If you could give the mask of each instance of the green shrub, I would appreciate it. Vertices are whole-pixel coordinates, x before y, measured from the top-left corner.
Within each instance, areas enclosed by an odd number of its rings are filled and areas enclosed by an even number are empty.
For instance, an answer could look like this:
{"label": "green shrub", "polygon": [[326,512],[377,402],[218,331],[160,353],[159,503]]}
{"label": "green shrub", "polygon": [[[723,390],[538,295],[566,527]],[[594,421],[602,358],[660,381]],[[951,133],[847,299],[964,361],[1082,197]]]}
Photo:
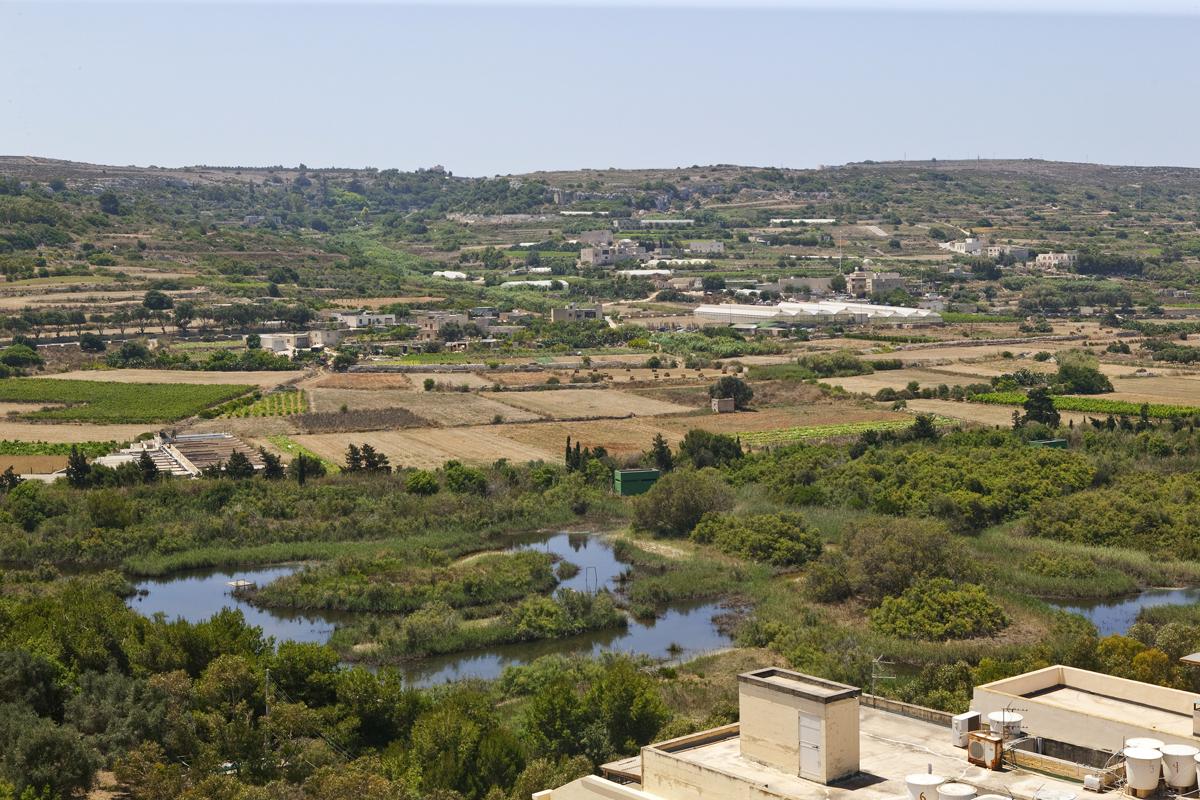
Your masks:
{"label": "green shrub", "polygon": [[898,597],[886,597],[878,608],[872,611],[870,617],[872,626],[878,631],[902,638],[935,641],[972,638],[991,635],[1001,630],[1009,624],[1009,619],[1003,609],[991,599],[983,588],[975,584],[958,584],[944,577],[919,581]]}
{"label": "green shrub", "polygon": [[732,490],[714,470],[677,470],[661,478],[645,493],[634,498],[633,524],[637,528],[663,536],[680,537],[688,535],[706,513],[727,511],[733,504]]}
{"label": "green shrub", "polygon": [[819,556],[822,549],[821,541],[815,533],[807,529],[802,518],[794,514],[765,514],[740,517],[732,514],[712,513],[705,515],[691,533],[692,541],[714,545],[723,552],[749,560],[780,566],[800,566]]}

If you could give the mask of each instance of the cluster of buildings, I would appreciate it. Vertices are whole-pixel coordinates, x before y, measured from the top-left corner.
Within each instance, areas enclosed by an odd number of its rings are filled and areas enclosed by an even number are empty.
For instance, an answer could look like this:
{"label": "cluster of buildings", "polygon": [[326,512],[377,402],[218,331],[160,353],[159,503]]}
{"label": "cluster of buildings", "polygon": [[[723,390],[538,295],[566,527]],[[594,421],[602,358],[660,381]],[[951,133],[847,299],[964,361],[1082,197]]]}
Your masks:
{"label": "cluster of buildings", "polygon": [[533,795],[533,800],[850,800],[1095,800],[1107,796],[1181,798],[1195,795],[1200,737],[1200,699],[1195,694],[1064,666],[1054,666],[975,687],[970,711],[958,715],[866,694],[856,687],[780,668],[758,669],[738,676],[739,722],[644,746],[637,755],[601,765],[600,772]]}
{"label": "cluster of buildings", "polygon": [[[659,252],[652,254],[638,242],[629,238],[616,239],[611,230],[593,230],[578,234],[576,241],[586,246],[581,248],[579,262],[580,267],[609,267],[624,262],[636,261],[641,262],[662,260],[663,253]],[[683,249],[685,253],[707,256],[722,255],[725,251],[725,242],[718,240],[690,240]],[[659,222],[663,223],[690,222],[689,220],[643,220],[642,222]],[[708,258],[688,259],[696,263],[708,263]]]}
{"label": "cluster of buildings", "polygon": [[[940,245],[943,249],[959,254],[975,257],[997,259],[1008,257],[1020,262],[1028,262],[1032,254],[1030,247],[1007,244],[988,244],[975,237],[969,237],[963,240],[944,243]],[[1064,270],[1073,268],[1078,262],[1078,253],[1071,251],[1039,253],[1033,259],[1034,265],[1038,268]]]}
{"label": "cluster of buildings", "polygon": [[807,301],[784,301],[773,305],[729,304],[699,305],[692,313],[698,325],[722,324],[745,330],[781,330],[786,328],[831,325],[860,325],[881,324],[913,326],[942,324],[943,320],[938,312],[928,309],[834,300]]}
{"label": "cluster of buildings", "polygon": [[896,272],[879,272],[859,269],[845,276],[847,293],[855,297],[865,297],[877,294],[886,294],[896,290],[904,290],[904,279]]}

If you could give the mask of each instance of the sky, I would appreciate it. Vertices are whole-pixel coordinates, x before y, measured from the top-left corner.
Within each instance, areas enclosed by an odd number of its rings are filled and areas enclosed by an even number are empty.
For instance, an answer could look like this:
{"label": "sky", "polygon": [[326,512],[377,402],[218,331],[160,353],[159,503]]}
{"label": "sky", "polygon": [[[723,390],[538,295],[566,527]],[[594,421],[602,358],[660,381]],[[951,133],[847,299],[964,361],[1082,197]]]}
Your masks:
{"label": "sky", "polygon": [[527,0],[319,2],[179,0],[139,3],[0,1],[0,153],[125,165],[297,165],[415,169],[440,164],[460,175],[495,175],[554,169],[667,167],[729,163],[803,168],[865,160],[998,157],[1200,167],[1200,0],[759,0],[753,4],[724,0]]}

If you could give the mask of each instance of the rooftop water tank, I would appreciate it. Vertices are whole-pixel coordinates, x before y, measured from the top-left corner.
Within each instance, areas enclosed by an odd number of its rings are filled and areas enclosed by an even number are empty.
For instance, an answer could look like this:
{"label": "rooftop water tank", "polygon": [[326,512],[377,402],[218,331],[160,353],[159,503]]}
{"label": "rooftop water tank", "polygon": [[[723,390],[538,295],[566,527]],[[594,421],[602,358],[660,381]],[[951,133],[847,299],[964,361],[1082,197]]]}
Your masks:
{"label": "rooftop water tank", "polygon": [[1127,786],[1131,789],[1141,791],[1150,791],[1157,788],[1161,774],[1162,760],[1162,755],[1159,750],[1141,747],[1127,747],[1122,752],[1125,758]]}
{"label": "rooftop water tank", "polygon": [[1163,773],[1167,784],[1174,789],[1183,790],[1188,789],[1196,784],[1197,773],[1195,760],[1200,750],[1194,746],[1181,744],[1169,744],[1161,747]]}
{"label": "rooftop water tank", "polygon": [[1163,741],[1149,737],[1136,737],[1126,740],[1124,747],[1129,748],[1136,748],[1160,750],[1165,744]]}
{"label": "rooftop water tank", "polygon": [[910,800],[938,800],[937,787],[946,782],[946,778],[939,775],[927,773],[917,773],[906,776],[906,784],[909,794]]}
{"label": "rooftop water tank", "polygon": [[959,783],[945,783],[938,787],[938,800],[973,800],[976,796],[976,789],[970,785]]}
{"label": "rooftop water tank", "polygon": [[993,733],[1001,734],[1006,738],[1016,737],[1020,735],[1023,718],[1021,714],[1005,710],[988,713],[988,719],[990,728]]}

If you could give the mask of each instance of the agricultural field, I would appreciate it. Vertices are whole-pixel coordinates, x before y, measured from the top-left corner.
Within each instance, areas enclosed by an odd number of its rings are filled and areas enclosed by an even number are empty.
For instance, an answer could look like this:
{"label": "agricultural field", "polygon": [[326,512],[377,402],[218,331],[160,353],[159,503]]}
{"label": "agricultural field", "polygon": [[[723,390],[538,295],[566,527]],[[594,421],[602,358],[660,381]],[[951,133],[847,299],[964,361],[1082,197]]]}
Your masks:
{"label": "agricultural field", "polygon": [[235,371],[223,372],[217,371],[153,369],[102,369],[98,370],[83,370],[49,375],[45,377],[56,380],[119,383],[205,385],[239,385],[250,384],[263,388],[269,388],[302,378],[305,373],[301,371]]}
{"label": "agricultural field", "polygon": [[799,426],[785,429],[750,431],[737,435],[743,444],[752,448],[826,439],[855,436],[870,431],[899,431],[912,426],[912,418],[872,422],[865,422],[821,425]]}
{"label": "agricultural field", "polygon": [[196,414],[205,409],[249,392],[252,386],[219,384],[189,385],[165,383],[126,383],[38,378],[20,378],[0,381],[0,401],[49,404],[53,406],[23,414],[24,419],[44,421],[99,423],[148,423],[173,422]]}
{"label": "agricultural field", "polygon": [[229,412],[223,415],[228,418],[251,418],[302,415],[308,411],[308,400],[306,392],[302,390],[294,391],[277,391],[268,393],[252,403]]}
{"label": "agricultural field", "polygon": [[622,417],[627,416],[654,416],[694,412],[696,407],[670,403],[633,393],[608,389],[561,389],[540,391],[488,393],[488,397],[505,404],[550,418]]}
{"label": "agricultural field", "polygon": [[[1165,418],[1192,417],[1200,415],[1200,406],[1155,403],[1110,399],[1112,395],[1102,397],[1090,396],[1056,395],[1053,399],[1056,410],[1084,412],[1088,414],[1137,416],[1145,405],[1148,415],[1153,418]],[[971,402],[996,405],[1017,406],[1025,402],[1026,397],[1023,392],[992,392],[972,396]]]}
{"label": "agricultural field", "polygon": [[[934,414],[938,416],[989,427],[1012,428],[1012,413],[1015,407],[958,401],[931,399],[913,399],[905,401],[907,409],[912,412]],[[1087,414],[1075,412],[1061,412],[1062,423],[1078,425],[1086,423]]]}

